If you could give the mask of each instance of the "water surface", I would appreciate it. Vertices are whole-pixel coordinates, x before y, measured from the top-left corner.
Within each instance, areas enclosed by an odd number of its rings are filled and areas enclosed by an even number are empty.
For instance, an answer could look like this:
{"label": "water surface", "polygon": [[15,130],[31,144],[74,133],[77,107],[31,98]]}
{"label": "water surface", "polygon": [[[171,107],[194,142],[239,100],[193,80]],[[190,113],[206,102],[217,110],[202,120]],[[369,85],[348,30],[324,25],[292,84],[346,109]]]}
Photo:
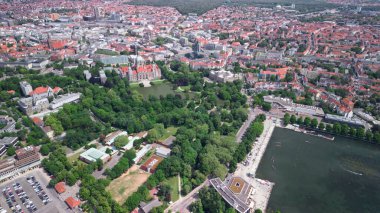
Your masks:
{"label": "water surface", "polygon": [[273,133],[272,137],[257,172],[257,177],[269,180],[275,183],[268,206],[268,212],[275,210],[279,210],[283,213],[319,213],[323,212],[332,213],[371,213],[380,212],[380,147],[377,145],[369,144],[339,137],[332,141],[280,128],[276,128]]}

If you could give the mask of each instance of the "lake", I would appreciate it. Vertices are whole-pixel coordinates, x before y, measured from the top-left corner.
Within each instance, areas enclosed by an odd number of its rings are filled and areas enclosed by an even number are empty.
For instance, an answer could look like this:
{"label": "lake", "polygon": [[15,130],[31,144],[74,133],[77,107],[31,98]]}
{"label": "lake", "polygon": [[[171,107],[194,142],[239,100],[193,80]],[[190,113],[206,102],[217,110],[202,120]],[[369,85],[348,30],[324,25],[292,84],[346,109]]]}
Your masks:
{"label": "lake", "polygon": [[267,208],[268,212],[279,210],[283,213],[318,213],[322,212],[335,213],[371,213],[380,212],[380,147],[376,145],[364,143],[341,137],[336,137],[334,141],[330,141],[325,139],[281,128],[276,128],[273,133],[256,175],[258,178],[270,180],[275,183]]}

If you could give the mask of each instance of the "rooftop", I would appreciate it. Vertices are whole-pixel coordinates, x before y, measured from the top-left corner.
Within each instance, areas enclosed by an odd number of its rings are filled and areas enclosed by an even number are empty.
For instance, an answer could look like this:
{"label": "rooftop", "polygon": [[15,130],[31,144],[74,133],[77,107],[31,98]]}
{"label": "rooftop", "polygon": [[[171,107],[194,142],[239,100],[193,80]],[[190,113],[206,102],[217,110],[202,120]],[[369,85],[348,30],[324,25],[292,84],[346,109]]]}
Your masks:
{"label": "rooftop", "polygon": [[91,148],[89,149],[81,154],[80,153],[80,157],[92,162],[94,162],[98,159],[102,159],[103,157],[108,155],[108,154],[99,150],[95,148]]}
{"label": "rooftop", "polygon": [[56,192],[60,194],[66,191],[65,187],[65,183],[64,182],[60,182],[55,185],[55,190],[58,191]]}
{"label": "rooftop", "polygon": [[65,201],[70,208],[73,209],[80,205],[80,201],[76,199],[72,198],[74,197],[70,197],[65,200]]}

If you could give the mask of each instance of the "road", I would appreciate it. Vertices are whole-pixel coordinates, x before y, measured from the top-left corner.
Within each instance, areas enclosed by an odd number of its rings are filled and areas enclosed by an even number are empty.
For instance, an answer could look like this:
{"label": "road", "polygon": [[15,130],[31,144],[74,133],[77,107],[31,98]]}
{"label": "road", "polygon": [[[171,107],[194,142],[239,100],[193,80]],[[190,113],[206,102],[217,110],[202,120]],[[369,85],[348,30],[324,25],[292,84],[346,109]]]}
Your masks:
{"label": "road", "polygon": [[239,144],[240,143],[243,136],[246,131],[246,130],[250,125],[252,121],[253,121],[256,116],[255,115],[254,109],[251,108],[251,107],[249,108],[248,117],[246,121],[245,121],[239,130],[236,135],[236,140]]}
{"label": "road", "polygon": [[[234,176],[244,177],[245,178],[246,177],[248,173],[254,176],[258,167],[262,157],[264,154],[267,146],[271,137],[273,131],[275,127],[275,122],[271,119],[267,119],[264,123],[264,127],[263,134],[261,134],[259,138],[255,141],[253,147],[247,157],[246,161],[246,165],[239,163],[237,168],[234,174]],[[246,182],[250,182],[251,178],[247,178]]]}
{"label": "road", "polygon": [[118,163],[120,159],[123,155],[121,153],[120,155],[116,154],[114,155],[113,155],[109,162],[105,163],[102,170],[100,171],[96,170],[91,174],[97,179],[104,178],[106,177],[102,174],[104,173],[106,169],[111,169]]}
{"label": "road", "polygon": [[207,178],[202,184],[197,187],[192,191],[184,197],[181,198],[175,202],[170,205],[169,206],[164,212],[166,213],[170,211],[173,212],[178,212],[182,213],[189,212],[188,207],[198,198],[198,194],[199,190],[203,188],[204,186],[208,186],[209,185],[209,181]]}

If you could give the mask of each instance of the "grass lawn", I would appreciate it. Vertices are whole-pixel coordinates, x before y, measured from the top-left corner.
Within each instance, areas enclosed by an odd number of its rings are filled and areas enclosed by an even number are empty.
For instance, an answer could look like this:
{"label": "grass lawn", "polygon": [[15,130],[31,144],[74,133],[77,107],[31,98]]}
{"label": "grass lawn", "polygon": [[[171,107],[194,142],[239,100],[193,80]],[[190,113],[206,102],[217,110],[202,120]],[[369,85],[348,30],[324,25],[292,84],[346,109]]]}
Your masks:
{"label": "grass lawn", "polygon": [[130,83],[130,87],[132,88],[136,88],[140,87],[139,84],[140,83]]}
{"label": "grass lawn", "polygon": [[140,171],[136,165],[134,165],[125,173],[118,178],[112,181],[106,189],[108,191],[109,191],[113,199],[120,204],[123,204],[131,194],[137,191],[138,187],[145,183],[148,178],[150,175],[150,173],[148,173]]}
{"label": "grass lawn", "polygon": [[172,177],[166,180],[163,184],[166,184],[171,186],[171,193],[170,191],[171,196],[171,200],[174,202],[178,200],[179,198],[179,191],[178,182],[178,178],[179,177],[175,176],[173,177]]}
{"label": "grass lawn", "polygon": [[158,85],[166,82],[166,80],[164,79],[156,79],[158,80],[154,80],[150,81],[152,82],[156,85]]}
{"label": "grass lawn", "polygon": [[178,127],[169,127],[165,129],[165,133],[164,134],[159,140],[159,141],[163,141],[169,137],[176,134],[176,133],[178,129]]}
{"label": "grass lawn", "polygon": [[187,90],[188,91],[190,91],[191,86],[189,85],[187,86],[179,86],[176,90],[176,92],[183,92]]}
{"label": "grass lawn", "polygon": [[99,49],[94,53],[99,54],[101,54],[113,56],[119,55],[120,54],[111,50],[103,49]]}
{"label": "grass lawn", "polygon": [[83,152],[79,152],[75,154],[69,157],[68,156],[68,160],[71,164],[72,163],[76,161],[80,161],[79,158],[80,154],[84,153]]}

